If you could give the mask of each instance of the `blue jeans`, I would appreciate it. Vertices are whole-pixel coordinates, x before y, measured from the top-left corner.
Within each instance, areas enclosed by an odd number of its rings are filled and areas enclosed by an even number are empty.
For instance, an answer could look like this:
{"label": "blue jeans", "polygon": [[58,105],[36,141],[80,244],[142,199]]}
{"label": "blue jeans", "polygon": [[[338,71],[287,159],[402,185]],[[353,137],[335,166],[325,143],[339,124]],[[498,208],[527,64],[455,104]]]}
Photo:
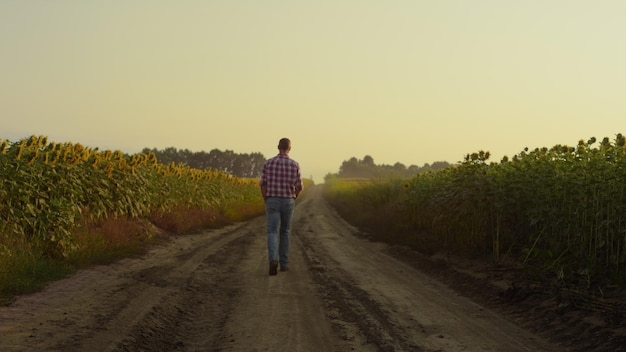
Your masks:
{"label": "blue jeans", "polygon": [[292,198],[268,197],[265,202],[267,222],[267,237],[269,261],[279,260],[280,265],[284,267],[288,266],[289,237],[290,233],[291,220],[294,212],[295,204],[295,200]]}

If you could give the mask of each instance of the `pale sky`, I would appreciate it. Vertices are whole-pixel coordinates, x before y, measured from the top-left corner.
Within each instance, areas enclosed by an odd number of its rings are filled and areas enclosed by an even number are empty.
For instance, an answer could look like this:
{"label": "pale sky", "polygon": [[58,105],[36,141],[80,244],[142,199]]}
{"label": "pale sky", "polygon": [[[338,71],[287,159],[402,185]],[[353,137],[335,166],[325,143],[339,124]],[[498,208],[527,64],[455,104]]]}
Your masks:
{"label": "pale sky", "polygon": [[620,0],[387,0],[246,1],[172,0],[0,0],[0,138],[14,140],[34,134],[48,136],[52,141],[81,143],[89,146],[135,153],[146,147],[163,149],[171,146],[194,151],[217,149],[242,153],[261,152],[267,157],[274,156],[279,138],[290,137],[293,146],[291,156],[301,164],[303,175],[321,183],[325,174],[337,172],[343,160],[370,155],[377,164],[421,165],[438,161],[458,162],[468,153],[488,149],[496,162],[504,155],[513,156],[525,148],[550,147],[556,144],[574,145],[580,139],[611,137],[626,130],[626,1]]}

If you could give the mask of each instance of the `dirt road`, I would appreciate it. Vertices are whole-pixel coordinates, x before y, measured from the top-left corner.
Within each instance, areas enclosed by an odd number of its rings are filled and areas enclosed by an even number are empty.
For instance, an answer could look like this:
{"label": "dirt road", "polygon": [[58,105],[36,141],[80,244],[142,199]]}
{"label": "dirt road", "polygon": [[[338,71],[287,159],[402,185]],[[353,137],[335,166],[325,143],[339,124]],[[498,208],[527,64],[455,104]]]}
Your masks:
{"label": "dirt road", "polygon": [[264,217],[206,232],[178,237],[168,243],[157,246],[144,256],[82,271],[70,278],[53,283],[42,292],[21,297],[9,307],[0,307],[0,351],[366,351],[562,351],[566,350],[524,329],[493,311],[472,301],[406,263],[384,245],[370,242],[354,235],[357,231],[347,224],[325,203],[317,187],[312,189],[297,207],[293,225],[290,271],[268,276]]}

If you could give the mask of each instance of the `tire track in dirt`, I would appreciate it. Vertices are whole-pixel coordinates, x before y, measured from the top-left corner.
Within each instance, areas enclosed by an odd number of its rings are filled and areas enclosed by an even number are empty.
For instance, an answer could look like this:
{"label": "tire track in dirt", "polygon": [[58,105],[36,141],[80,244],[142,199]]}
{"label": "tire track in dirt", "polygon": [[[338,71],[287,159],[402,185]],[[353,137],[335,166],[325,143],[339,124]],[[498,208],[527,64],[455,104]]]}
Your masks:
{"label": "tire track in dirt", "polygon": [[[176,290],[161,300],[140,323],[135,325],[129,336],[117,345],[122,351],[219,351],[223,338],[223,326],[236,305],[241,288],[237,276],[233,275],[237,269],[237,263],[247,256],[250,233],[246,230],[240,229],[236,239],[229,242],[214,253],[205,257],[201,264],[191,270],[187,269],[181,271],[191,273],[182,283],[170,282],[169,286],[178,286]],[[153,272],[152,279],[160,280],[158,272]]]}
{"label": "tire track in dirt", "polygon": [[508,321],[489,309],[479,305],[464,297],[442,284],[387,254],[386,245],[372,242],[354,236],[358,231],[340,218],[320,196],[313,196],[310,204],[303,205],[300,211],[305,214],[297,225],[297,234],[302,240],[309,265],[313,271],[329,315],[346,339],[361,339],[362,347],[378,351],[561,351],[563,349]]}
{"label": "tire track in dirt", "polygon": [[[304,255],[315,280],[318,286],[318,290],[324,299],[329,315],[344,340],[355,341],[361,345],[358,350],[386,351],[425,351],[422,348],[406,340],[406,333],[392,322],[387,314],[377,302],[373,301],[368,293],[357,286],[346,272],[340,269],[340,264],[327,254],[322,251],[315,242],[315,232],[314,227],[320,227],[320,223],[312,224],[305,216],[303,221],[298,224],[301,228],[298,232]],[[307,231],[310,235],[304,235]]]}
{"label": "tire track in dirt", "polygon": [[[297,236],[304,248],[303,252],[318,286],[318,290],[323,297],[330,317],[343,339],[356,342],[353,350],[390,352],[395,351],[425,351],[425,349],[407,339],[411,334],[392,321],[391,317],[380,304],[374,300],[368,292],[360,288],[354,281],[351,274],[344,269],[321,245],[320,240],[326,238],[332,238],[332,234],[342,234],[346,235],[355,230],[346,223],[333,211],[325,204],[321,204],[321,198],[316,198],[312,201],[319,204],[307,204],[300,210],[304,213],[297,225]],[[363,253],[364,258],[369,254]]]}
{"label": "tire track in dirt", "polygon": [[[210,332],[215,332],[228,314],[228,306],[236,294],[236,286],[224,287],[220,276],[224,271],[222,253],[232,247],[245,248],[248,222],[213,231],[176,237],[170,242],[152,249],[147,255],[137,258],[123,260],[115,264],[84,270],[70,278],[54,282],[42,292],[20,297],[11,307],[2,307],[0,318],[0,351],[161,351],[163,346],[168,344],[176,348],[187,337],[177,338],[172,328],[190,320],[185,312],[207,312],[208,319],[207,328],[197,334],[203,337],[218,338]],[[233,252],[246,255],[245,250]]]}

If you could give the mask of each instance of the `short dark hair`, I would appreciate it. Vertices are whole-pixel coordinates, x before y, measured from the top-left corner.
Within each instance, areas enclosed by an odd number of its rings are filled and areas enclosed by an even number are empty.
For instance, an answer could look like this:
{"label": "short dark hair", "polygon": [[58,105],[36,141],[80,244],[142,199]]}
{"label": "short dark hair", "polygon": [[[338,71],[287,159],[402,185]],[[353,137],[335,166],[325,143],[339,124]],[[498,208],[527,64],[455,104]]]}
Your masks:
{"label": "short dark hair", "polygon": [[279,140],[278,149],[281,150],[286,150],[290,148],[291,143],[289,139],[287,138],[282,138]]}

